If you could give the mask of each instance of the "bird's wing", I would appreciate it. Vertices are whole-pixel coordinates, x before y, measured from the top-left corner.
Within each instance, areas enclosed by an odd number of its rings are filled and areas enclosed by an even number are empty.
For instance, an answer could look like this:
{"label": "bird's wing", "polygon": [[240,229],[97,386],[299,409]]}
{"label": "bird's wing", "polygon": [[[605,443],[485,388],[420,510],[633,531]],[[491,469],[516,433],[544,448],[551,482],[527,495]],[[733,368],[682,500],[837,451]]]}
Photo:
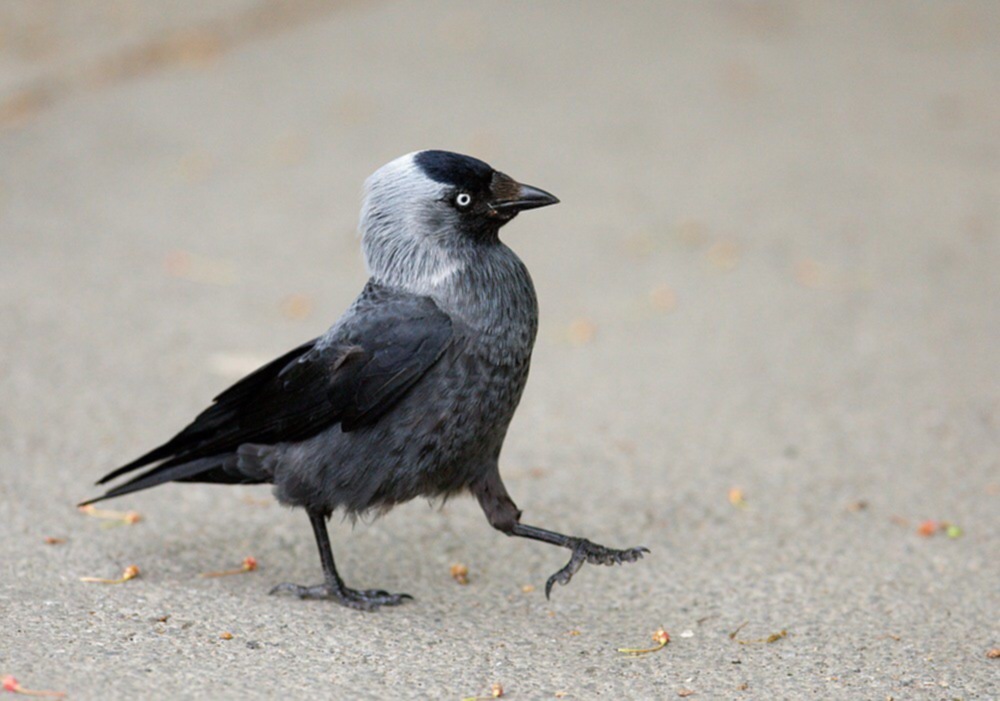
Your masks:
{"label": "bird's wing", "polygon": [[131,470],[163,460],[167,460],[153,471],[232,452],[244,443],[267,444],[304,440],[337,423],[348,432],[377,421],[437,362],[453,337],[451,319],[428,298],[387,292],[371,293],[372,285],[328,336],[309,342],[262,367],[223,392],[193,422],[170,441],[100,479],[101,484]]}

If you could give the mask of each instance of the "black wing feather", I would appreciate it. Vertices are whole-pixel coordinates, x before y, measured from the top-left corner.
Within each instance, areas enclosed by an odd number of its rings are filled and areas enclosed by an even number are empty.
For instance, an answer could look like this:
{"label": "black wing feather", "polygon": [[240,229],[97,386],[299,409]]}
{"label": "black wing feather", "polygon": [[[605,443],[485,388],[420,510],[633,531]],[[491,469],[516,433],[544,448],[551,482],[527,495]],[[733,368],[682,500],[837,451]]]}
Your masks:
{"label": "black wing feather", "polygon": [[205,438],[211,435],[212,431],[224,422],[225,416],[217,409],[221,405],[233,406],[264,388],[276,375],[290,363],[311,350],[319,339],[313,339],[257,369],[218,395],[213,401],[213,405],[201,413],[194,421],[171,440],[101,478],[97,484],[103,484],[127,472],[178,454],[201,438]]}
{"label": "black wing feather", "polygon": [[243,443],[272,444],[304,440],[337,423],[347,432],[372,424],[392,408],[439,359],[452,338],[452,321],[428,298],[389,292],[369,284],[348,318],[331,338],[313,339],[250,374],[217,396],[213,404],[170,441],[101,478],[101,484],[134,469],[162,461],[159,465],[107,493],[109,497],[179,478],[194,478],[189,463],[203,464],[202,471],[217,470],[220,462],[204,459],[231,454]]}

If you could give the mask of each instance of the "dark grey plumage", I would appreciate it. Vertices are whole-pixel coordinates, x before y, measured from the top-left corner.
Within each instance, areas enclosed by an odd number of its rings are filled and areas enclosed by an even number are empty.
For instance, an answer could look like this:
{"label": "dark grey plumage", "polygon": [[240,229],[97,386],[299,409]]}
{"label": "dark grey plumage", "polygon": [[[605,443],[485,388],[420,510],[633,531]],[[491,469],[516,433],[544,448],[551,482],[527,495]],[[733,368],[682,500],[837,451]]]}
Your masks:
{"label": "dark grey plumage", "polygon": [[546,595],[556,581],[565,584],[585,561],[606,565],[638,559],[646,549],[611,550],[587,541],[524,525],[500,478],[498,464],[502,444],[525,385],[538,323],[537,301],[530,277],[521,260],[498,239],[499,229],[520,211],[558,202],[546,192],[520,184],[477,159],[441,151],[425,151],[405,156],[384,166],[367,181],[361,224],[362,240],[371,279],[353,305],[326,334],[297,348],[234,384],[172,440],[102,478],[101,484],[143,466],[155,466],[91,501],[118,496],[167,482],[272,483],[278,501],[307,509],[314,528],[326,580],[316,588],[287,584],[275,589],[311,598],[330,598],[362,610],[401,603],[407,595],[348,589],[337,574],[326,532],[326,519],[338,509],[350,514],[387,509],[418,496],[434,497],[469,490],[476,495],[492,525],[505,532],[568,547],[574,552],[570,563],[547,582]]}

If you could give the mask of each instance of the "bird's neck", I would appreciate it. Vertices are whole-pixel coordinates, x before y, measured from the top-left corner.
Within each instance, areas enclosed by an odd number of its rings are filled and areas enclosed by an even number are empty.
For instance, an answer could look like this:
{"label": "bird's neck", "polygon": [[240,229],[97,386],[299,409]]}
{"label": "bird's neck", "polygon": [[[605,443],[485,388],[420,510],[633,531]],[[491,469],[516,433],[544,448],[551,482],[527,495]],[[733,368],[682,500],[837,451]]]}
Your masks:
{"label": "bird's neck", "polygon": [[537,300],[531,278],[523,263],[515,253],[497,239],[494,243],[471,245],[457,249],[410,247],[405,257],[385,256],[379,260],[381,270],[372,266],[372,276],[377,283],[418,295],[430,297],[445,312],[498,343],[533,344],[537,328],[538,313]]}
{"label": "bird's neck", "polygon": [[533,284],[526,268],[517,255],[499,241],[496,245],[476,249],[471,255],[464,257],[451,274],[443,277],[429,293],[438,304],[476,328],[523,323],[529,320],[534,323],[537,318],[537,301]]}

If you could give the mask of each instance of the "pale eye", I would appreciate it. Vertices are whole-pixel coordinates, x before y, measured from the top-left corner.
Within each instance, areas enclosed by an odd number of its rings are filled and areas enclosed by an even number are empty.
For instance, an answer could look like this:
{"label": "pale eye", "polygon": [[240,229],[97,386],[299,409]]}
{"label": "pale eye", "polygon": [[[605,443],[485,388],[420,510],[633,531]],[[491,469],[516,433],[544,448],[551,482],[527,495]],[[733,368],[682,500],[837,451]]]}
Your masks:
{"label": "pale eye", "polygon": [[469,206],[472,202],[472,198],[470,194],[463,192],[457,195],[455,199],[455,204],[461,208],[465,208]]}

